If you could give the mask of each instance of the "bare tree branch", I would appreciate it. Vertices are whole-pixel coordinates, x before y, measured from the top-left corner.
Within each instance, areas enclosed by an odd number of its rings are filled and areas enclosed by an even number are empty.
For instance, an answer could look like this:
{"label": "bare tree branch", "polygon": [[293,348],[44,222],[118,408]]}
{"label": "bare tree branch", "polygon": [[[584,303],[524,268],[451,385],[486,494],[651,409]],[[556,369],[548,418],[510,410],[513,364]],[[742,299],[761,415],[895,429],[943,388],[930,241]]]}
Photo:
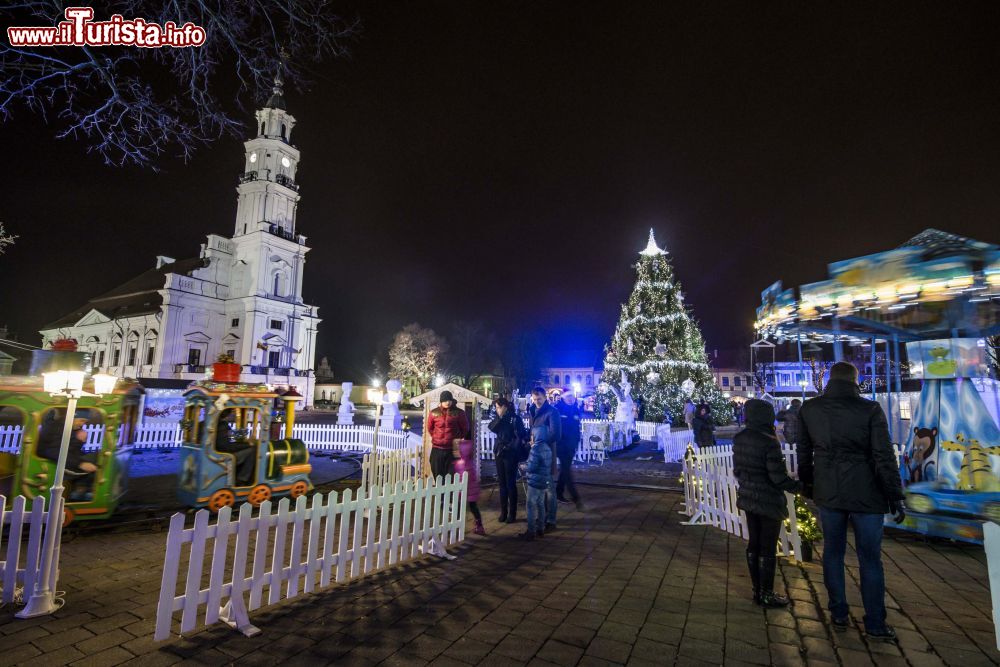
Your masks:
{"label": "bare tree branch", "polygon": [[[239,135],[247,105],[267,98],[280,63],[281,48],[287,49],[284,77],[302,90],[308,82],[304,74],[307,63],[347,55],[345,43],[359,32],[358,20],[343,20],[325,0],[113,0],[103,3],[93,20],[106,20],[115,13],[127,19],[140,18],[162,25],[171,20],[178,26],[189,21],[207,30],[204,46],[183,48],[94,47],[15,47],[0,41],[0,117],[8,121],[19,109],[36,113],[55,126],[55,136],[85,141],[88,151],[98,152],[107,164],[120,166],[131,164],[153,167],[152,159],[169,151],[188,159],[196,149],[226,134]],[[5,25],[53,26],[64,18],[62,3],[51,0],[35,0],[0,7]],[[226,102],[235,93],[236,108]]]}

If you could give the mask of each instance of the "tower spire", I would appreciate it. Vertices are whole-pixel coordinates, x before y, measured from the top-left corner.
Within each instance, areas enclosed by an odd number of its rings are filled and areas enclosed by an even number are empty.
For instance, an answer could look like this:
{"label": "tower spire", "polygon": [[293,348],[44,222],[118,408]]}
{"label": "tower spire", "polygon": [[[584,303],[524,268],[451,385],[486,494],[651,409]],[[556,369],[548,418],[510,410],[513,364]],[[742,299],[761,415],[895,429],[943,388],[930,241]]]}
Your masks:
{"label": "tower spire", "polygon": [[288,53],[283,46],[280,51],[280,61],[275,74],[271,96],[265,106],[271,108],[285,110],[286,106],[285,100],[283,96],[283,79],[282,72],[285,68]]}
{"label": "tower spire", "polygon": [[658,247],[655,238],[654,231],[651,227],[649,234],[648,242],[646,248],[638,254],[645,256],[650,256],[663,255],[667,254],[665,250]]}

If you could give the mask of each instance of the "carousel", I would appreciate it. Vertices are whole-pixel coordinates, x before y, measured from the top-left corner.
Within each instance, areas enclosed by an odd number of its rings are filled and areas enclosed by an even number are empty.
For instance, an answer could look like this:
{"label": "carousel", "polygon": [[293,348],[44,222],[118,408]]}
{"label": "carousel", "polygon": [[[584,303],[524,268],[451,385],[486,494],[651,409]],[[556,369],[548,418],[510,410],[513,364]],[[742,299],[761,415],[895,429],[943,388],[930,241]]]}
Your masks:
{"label": "carousel", "polygon": [[[1000,335],[1000,246],[930,229],[893,250],[829,264],[829,279],[785,290],[780,280],[763,292],[755,326],[761,341],[791,342],[797,347],[800,369],[806,369],[801,350],[830,344],[835,361],[844,360],[844,345],[870,346],[871,361],[865,373],[872,400],[878,400],[887,411],[892,439],[901,446],[900,472],[906,493],[907,519],[901,527],[925,534],[978,543],[982,542],[984,520],[1000,521],[1000,432],[997,422],[1000,406],[997,390],[997,346]],[[901,408],[903,369],[909,367],[909,379],[921,381],[920,394],[907,420]],[[884,373],[879,377],[879,349]]]}

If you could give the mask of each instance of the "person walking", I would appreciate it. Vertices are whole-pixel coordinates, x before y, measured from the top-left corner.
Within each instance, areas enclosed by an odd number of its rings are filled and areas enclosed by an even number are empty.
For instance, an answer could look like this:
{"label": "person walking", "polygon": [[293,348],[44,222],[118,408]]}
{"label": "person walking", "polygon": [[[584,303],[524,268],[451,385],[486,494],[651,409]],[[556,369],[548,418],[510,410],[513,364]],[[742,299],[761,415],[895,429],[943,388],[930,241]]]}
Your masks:
{"label": "person walking", "polygon": [[881,545],[884,515],[892,514],[897,524],[904,520],[903,493],[896,457],[891,444],[886,416],[879,403],[861,398],[857,368],[846,362],[838,362],[831,367],[828,382],[823,394],[806,402],[798,412],[798,468],[805,495],[813,499],[818,507],[824,536],[823,571],[834,629],[845,630],[849,627],[849,608],[846,596],[844,563],[848,524],[853,528],[860,571],[860,590],[865,611],[864,624],[868,638],[891,641],[896,639],[895,631],[886,622],[884,573],[881,560]]}
{"label": "person walking", "polygon": [[803,402],[799,399],[793,399],[785,413],[785,417],[783,429],[783,435],[785,443],[792,445],[798,444],[800,437],[800,429],[799,412]]}
{"label": "person walking", "polygon": [[516,519],[518,501],[517,484],[517,467],[522,458],[522,443],[526,444],[529,436],[523,422],[506,398],[499,398],[496,402],[497,415],[487,427],[496,435],[494,455],[496,465],[500,504],[499,522],[514,523]]}
{"label": "person walking", "polygon": [[775,432],[773,407],[765,401],[753,398],[745,403],[746,427],[733,438],[733,472],[739,483],[737,494],[737,507],[746,513],[749,541],[746,552],[746,559],[753,587],[753,598],[755,603],[768,608],[785,607],[789,602],[787,598],[774,592],[774,582],[777,562],[776,553],[777,542],[782,522],[788,515],[785,492],[799,492],[802,484],[790,477]]}
{"label": "person walking", "polygon": [[[561,418],[559,413],[548,401],[543,387],[535,387],[532,391],[531,396],[532,404],[529,408],[529,414],[531,421],[532,438],[537,439],[540,435],[543,444],[547,444],[551,448],[549,485],[545,499],[545,531],[550,532],[556,530],[557,502],[553,481],[557,473],[556,465],[557,451],[558,444],[561,438]],[[536,427],[545,427],[542,431],[535,432]]]}
{"label": "person walking", "polygon": [[695,441],[699,447],[706,447],[716,445],[715,440],[714,433],[715,428],[710,406],[705,403],[701,403],[697,408],[692,424],[692,428]]}
{"label": "person walking", "polygon": [[432,449],[430,453],[430,465],[432,478],[444,477],[452,472],[453,463],[458,457],[457,441],[465,439],[469,433],[469,421],[464,411],[456,406],[456,401],[449,390],[441,391],[439,407],[433,409],[430,413],[426,427],[431,439]]}
{"label": "person walking", "polygon": [[[582,411],[578,403],[575,393],[570,390],[565,390],[561,401],[555,406],[560,415],[561,429],[561,435],[557,448],[557,454],[559,465],[559,471],[556,489],[556,497],[559,502],[573,502],[578,510],[582,510],[583,506],[573,478],[572,466],[576,451],[580,443]],[[569,492],[571,500],[566,499],[564,495],[565,491]]]}

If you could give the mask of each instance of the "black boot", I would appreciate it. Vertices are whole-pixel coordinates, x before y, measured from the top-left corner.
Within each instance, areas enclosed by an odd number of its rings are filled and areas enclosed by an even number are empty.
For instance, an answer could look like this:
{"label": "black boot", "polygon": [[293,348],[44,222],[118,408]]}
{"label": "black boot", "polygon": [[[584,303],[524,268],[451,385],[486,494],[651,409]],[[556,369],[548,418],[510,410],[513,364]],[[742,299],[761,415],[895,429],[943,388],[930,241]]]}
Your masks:
{"label": "black boot", "polygon": [[759,573],[760,563],[759,554],[747,550],[746,555],[747,563],[753,587],[753,600],[755,604],[760,604],[760,578]]}
{"label": "black boot", "polygon": [[787,606],[789,602],[788,598],[774,593],[773,587],[777,563],[777,558],[774,556],[762,556],[760,559],[759,580],[760,586],[760,605],[766,608],[778,608]]}

